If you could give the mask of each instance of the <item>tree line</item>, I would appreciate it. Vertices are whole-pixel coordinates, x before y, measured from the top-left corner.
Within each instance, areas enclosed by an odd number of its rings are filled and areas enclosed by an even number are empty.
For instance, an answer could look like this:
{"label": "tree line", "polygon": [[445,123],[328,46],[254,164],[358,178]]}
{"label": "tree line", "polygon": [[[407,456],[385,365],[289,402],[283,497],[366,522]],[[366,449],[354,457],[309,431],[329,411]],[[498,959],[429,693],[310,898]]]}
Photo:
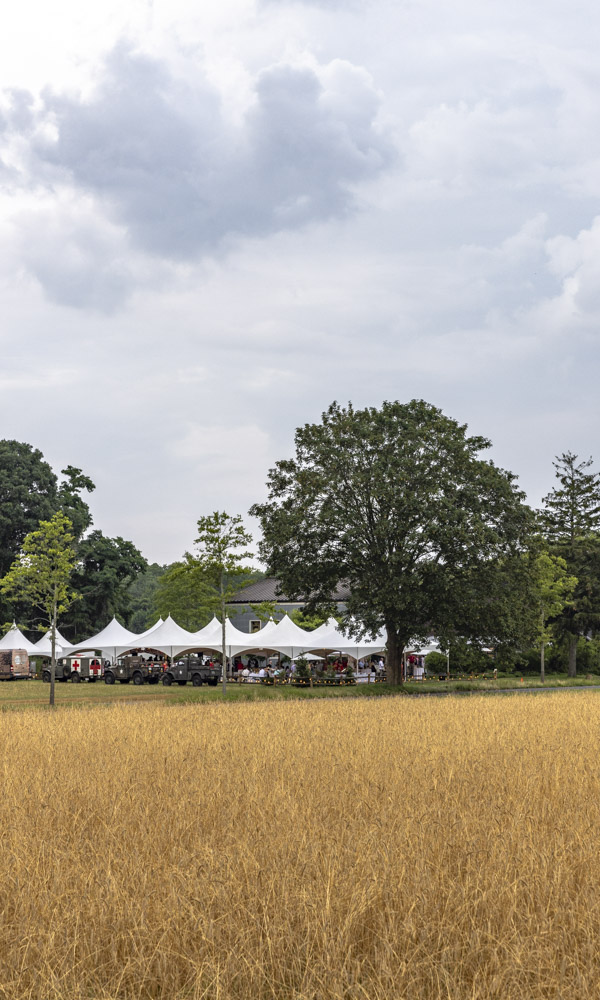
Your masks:
{"label": "tree line", "polygon": [[331,595],[340,579],[351,589],[344,621],[352,636],[374,636],[384,628],[387,635],[387,671],[392,684],[402,680],[402,651],[434,634],[445,649],[492,647],[507,663],[536,647],[543,677],[548,642],[568,644],[568,674],[575,676],[578,640],[596,638],[600,617],[600,475],[591,471],[592,462],[567,451],[554,462],[558,482],[537,511],[530,507],[513,474],[483,456],[492,443],[484,437],[468,435],[467,428],[421,399],[406,403],[390,402],[360,410],[333,402],[317,424],[306,424],[295,432],[295,456],[279,461],[268,474],[268,500],[250,508],[262,527],[261,556],[289,598],[305,597],[307,610],[332,610]]}
{"label": "tree line", "polygon": [[[443,648],[472,651],[490,645],[507,663],[536,648],[543,677],[549,643],[553,659],[558,648],[567,648],[569,674],[576,674],[578,647],[600,637],[600,474],[592,471],[592,461],[567,452],[555,459],[556,484],[537,511],[529,506],[513,475],[483,456],[492,443],[420,399],[358,410],[333,403],[318,422],[297,429],[294,457],[278,461],[268,475],[268,498],[250,511],[261,523],[260,557],[289,599],[303,601],[305,621],[318,622],[336,610],[330,596],[342,580],[351,590],[342,622],[354,638],[387,632],[389,680],[400,682],[403,650],[435,633]],[[6,580],[11,567],[23,565],[28,537],[57,516],[68,534],[70,599],[63,608],[60,628],[74,641],[100,628],[114,614],[136,632],[170,612],[185,628],[197,629],[222,610],[231,594],[262,574],[243,563],[233,544],[220,561],[206,556],[206,539],[226,536],[241,519],[217,512],[199,519],[195,552],[168,566],[150,565],[131,541],[107,537],[94,528],[86,496],[95,486],[81,470],[68,465],[57,477],[39,451],[27,444],[5,440],[0,443],[0,575]],[[36,627],[36,611],[17,588],[2,585],[0,599],[3,618]]]}
{"label": "tree line", "polygon": [[[0,577],[4,577],[19,554],[28,535],[59,512],[68,519],[76,558],[72,566],[70,584],[79,597],[65,612],[60,622],[66,637],[74,641],[90,634],[114,615],[126,621],[131,612],[133,601],[130,586],[147,568],[147,561],[135,545],[119,536],[112,538],[92,526],[92,516],[86,498],[96,488],[91,479],[79,468],[68,466],[57,475],[39,450],[26,443],[3,439],[0,443]],[[39,611],[30,603],[2,592],[0,596],[0,622],[9,624],[14,620],[28,628],[35,629],[41,621]]]}

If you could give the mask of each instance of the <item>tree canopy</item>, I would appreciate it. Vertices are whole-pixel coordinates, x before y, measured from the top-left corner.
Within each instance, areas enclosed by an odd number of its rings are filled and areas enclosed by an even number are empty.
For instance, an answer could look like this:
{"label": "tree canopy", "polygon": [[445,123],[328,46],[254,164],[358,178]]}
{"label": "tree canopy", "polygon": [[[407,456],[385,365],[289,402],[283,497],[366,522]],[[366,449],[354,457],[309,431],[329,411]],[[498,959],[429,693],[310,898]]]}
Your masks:
{"label": "tree canopy", "polygon": [[40,521],[39,528],[26,536],[16,559],[0,585],[2,593],[32,605],[36,609],[42,626],[50,628],[52,649],[50,704],[54,704],[55,659],[56,629],[59,616],[65,613],[78,596],[70,583],[76,559],[71,521],[61,512],[56,512],[49,521]]}
{"label": "tree canopy", "polygon": [[130,608],[127,625],[133,632],[138,633],[153,625],[159,619],[159,614],[155,609],[155,594],[163,577],[170,567],[156,563],[152,563],[129,584],[127,589]]}
{"label": "tree canopy", "polygon": [[15,558],[27,534],[37,528],[40,521],[51,518],[57,509],[57,477],[39,450],[26,443],[10,440],[0,440],[0,577],[5,574]]}
{"label": "tree canopy", "polygon": [[568,452],[556,457],[554,468],[559,484],[543,499],[540,519],[553,554],[565,560],[568,573],[577,579],[572,596],[555,620],[555,631],[568,638],[568,671],[570,676],[576,676],[577,641],[580,636],[595,634],[600,626],[600,518],[600,474],[590,471],[594,459],[580,460],[576,454]]}
{"label": "tree canopy", "polygon": [[152,600],[153,614],[166,618],[170,613],[182,627],[192,631],[196,631],[206,625],[220,609],[220,598],[213,571],[208,571],[191,553],[185,552],[183,559],[171,565],[159,579]]}
{"label": "tree canopy", "polygon": [[251,543],[251,536],[245,528],[240,515],[230,515],[225,512],[216,511],[209,515],[203,516],[197,521],[198,535],[195,541],[197,552],[197,562],[207,575],[212,575],[217,586],[222,627],[223,689],[226,690],[226,610],[227,602],[239,588],[239,582],[234,586],[228,585],[228,578],[238,578],[245,575],[249,577],[242,566],[243,561],[253,557],[245,548]]}
{"label": "tree canopy", "polygon": [[60,471],[65,480],[59,485],[57,498],[59,507],[71,522],[75,539],[79,540],[91,525],[93,520],[89,507],[81,495],[84,490],[89,493],[94,492],[95,486],[91,479],[84,474],[81,469],[69,465],[66,469]]}
{"label": "tree canopy", "polygon": [[263,535],[260,553],[290,599],[306,599],[307,610],[333,611],[330,596],[341,579],[350,587],[345,624],[354,636],[388,631],[388,674],[393,683],[400,679],[400,656],[407,643],[435,632],[441,635],[457,634],[485,642],[518,637],[520,588],[511,585],[534,521],[512,474],[479,457],[491,444],[486,438],[467,435],[467,428],[422,400],[383,403],[382,407],[359,410],[333,402],[318,424],[306,424],[295,432],[295,457],[277,462],[268,475],[268,500],[249,511],[260,519]]}
{"label": "tree canopy", "polygon": [[147,562],[133,543],[120,537],[110,538],[97,529],[80,541],[77,547],[77,557],[72,576],[73,585],[82,597],[63,622],[69,636],[74,641],[92,633],[115,615],[125,623],[128,619],[131,604],[130,583],[147,568]]}

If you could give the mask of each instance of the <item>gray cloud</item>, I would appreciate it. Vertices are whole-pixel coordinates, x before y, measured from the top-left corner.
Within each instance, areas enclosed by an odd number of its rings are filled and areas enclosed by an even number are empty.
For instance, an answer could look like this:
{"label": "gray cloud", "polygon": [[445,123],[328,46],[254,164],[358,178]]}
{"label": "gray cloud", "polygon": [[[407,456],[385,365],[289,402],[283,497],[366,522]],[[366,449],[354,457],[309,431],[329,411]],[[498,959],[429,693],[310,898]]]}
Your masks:
{"label": "gray cloud", "polygon": [[65,205],[57,204],[36,212],[22,212],[14,221],[18,231],[18,244],[21,258],[27,269],[40,283],[49,299],[60,304],[80,308],[86,308],[110,314],[120,307],[129,295],[133,279],[131,263],[123,247],[119,247],[119,233],[99,220],[84,206]]}
{"label": "gray cloud", "polygon": [[346,64],[330,86],[313,69],[278,65],[262,71],[255,82],[255,101],[238,128],[228,124],[216,92],[203,82],[195,87],[179,83],[159,62],[119,46],[108,60],[104,77],[91,100],[52,93],[45,96],[46,112],[56,127],[56,139],[36,138],[34,148],[42,170],[53,169],[53,182],[61,180],[101,201],[113,221],[126,228],[135,248],[177,261],[215,250],[227,237],[264,235],[346,213],[354,206],[352,185],[375,176],[394,158],[391,140],[375,128],[379,100],[366,73]]}
{"label": "gray cloud", "polygon": [[259,0],[259,6],[266,7],[273,7],[293,4],[293,3],[322,8],[326,10],[357,10],[367,5],[370,0]]}

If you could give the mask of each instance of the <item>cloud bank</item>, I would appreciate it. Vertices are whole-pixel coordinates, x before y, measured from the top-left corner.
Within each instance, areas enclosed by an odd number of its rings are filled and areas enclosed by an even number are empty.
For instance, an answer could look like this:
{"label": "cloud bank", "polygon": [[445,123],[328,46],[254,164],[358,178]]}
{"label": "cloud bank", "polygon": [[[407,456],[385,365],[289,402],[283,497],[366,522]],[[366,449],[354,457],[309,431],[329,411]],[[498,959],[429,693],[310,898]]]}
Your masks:
{"label": "cloud bank", "polygon": [[[12,97],[6,131],[26,140],[21,183],[51,195],[51,217],[45,219],[43,239],[25,254],[25,262],[52,299],[73,305],[112,308],[123,299],[133,279],[129,266],[121,262],[127,249],[176,263],[215,253],[238,238],[261,237],[347,214],[356,207],[355,186],[376,177],[395,160],[394,142],[376,123],[380,99],[367,72],[339,59],[326,66],[273,65],[260,71],[253,82],[251,104],[239,124],[228,119],[216,89],[199,72],[193,82],[177,79],[162,62],[120,45],[111,53],[91,96],[46,92],[34,114],[34,97],[24,92]],[[34,209],[18,219],[24,245],[32,246],[28,231],[37,224]],[[62,243],[66,253],[52,253]]]}

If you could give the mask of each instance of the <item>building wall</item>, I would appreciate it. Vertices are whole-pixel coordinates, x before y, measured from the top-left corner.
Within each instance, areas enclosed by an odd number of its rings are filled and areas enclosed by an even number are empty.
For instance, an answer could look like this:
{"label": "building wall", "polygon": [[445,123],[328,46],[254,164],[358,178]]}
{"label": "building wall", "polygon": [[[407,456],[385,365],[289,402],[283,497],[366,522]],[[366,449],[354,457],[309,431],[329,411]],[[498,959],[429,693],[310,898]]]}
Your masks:
{"label": "building wall", "polygon": [[[250,608],[241,607],[238,613],[231,607],[230,614],[230,619],[233,625],[238,629],[243,632],[251,633],[251,622],[259,621],[256,615]],[[304,607],[301,601],[297,603],[288,603],[276,606],[276,611],[273,617],[277,621],[281,620],[286,613],[289,614],[296,609]],[[263,621],[259,624],[263,627],[267,623]]]}

